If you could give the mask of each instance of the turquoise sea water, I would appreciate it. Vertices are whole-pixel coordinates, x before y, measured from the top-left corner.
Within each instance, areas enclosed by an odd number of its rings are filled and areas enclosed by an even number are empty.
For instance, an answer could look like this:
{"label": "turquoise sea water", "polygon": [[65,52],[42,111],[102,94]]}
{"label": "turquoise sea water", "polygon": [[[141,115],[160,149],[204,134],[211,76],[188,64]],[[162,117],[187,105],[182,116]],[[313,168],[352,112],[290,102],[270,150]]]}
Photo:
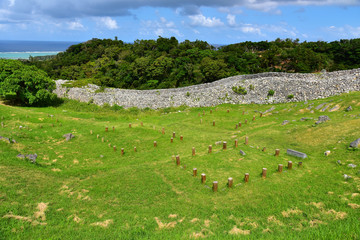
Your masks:
{"label": "turquoise sea water", "polygon": [[35,57],[36,56],[56,55],[58,53],[64,51],[69,47],[74,44],[78,44],[78,42],[51,41],[36,41],[4,40],[0,40],[0,58],[13,59],[27,59],[31,56]]}
{"label": "turquoise sea water", "polygon": [[11,59],[29,59],[30,56],[34,57],[39,56],[55,55],[60,52],[58,51],[54,51],[50,52],[0,52],[0,58]]}

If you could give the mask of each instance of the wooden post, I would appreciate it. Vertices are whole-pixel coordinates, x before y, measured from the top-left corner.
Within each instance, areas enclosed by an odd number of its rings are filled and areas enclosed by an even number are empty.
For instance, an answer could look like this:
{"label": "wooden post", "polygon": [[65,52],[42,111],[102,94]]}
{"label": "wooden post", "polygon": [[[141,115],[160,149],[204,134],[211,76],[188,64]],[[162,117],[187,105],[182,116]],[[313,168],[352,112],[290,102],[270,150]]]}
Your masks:
{"label": "wooden post", "polygon": [[162,134],[165,134],[165,130],[166,129],[162,128]]}
{"label": "wooden post", "polygon": [[248,145],[249,139],[247,135],[245,138],[245,145]]}
{"label": "wooden post", "polygon": [[229,177],[231,178],[228,178],[228,186],[230,189],[233,185],[233,178]]}
{"label": "wooden post", "polygon": [[180,141],[183,141],[183,136],[181,134],[180,138]]}
{"label": "wooden post", "polygon": [[91,129],[90,132],[91,136],[93,133],[93,131]]}
{"label": "wooden post", "polygon": [[237,123],[235,126],[235,129],[239,128],[238,127]]}
{"label": "wooden post", "polygon": [[109,142],[108,146],[111,147],[111,144]]}
{"label": "wooden post", "polygon": [[278,150],[277,148],[275,151],[275,156],[277,156],[278,157],[280,152],[279,148]]}
{"label": "wooden post", "polygon": [[105,131],[108,132],[108,127],[107,128],[106,126]]}
{"label": "wooden post", "polygon": [[141,122],[141,126],[143,126],[143,122]]}
{"label": "wooden post", "polygon": [[302,162],[298,162],[298,166],[301,167],[302,167]]}
{"label": "wooden post", "polygon": [[173,143],[173,138],[171,138],[171,143]]}
{"label": "wooden post", "polygon": [[157,147],[157,143],[158,142],[154,141],[154,147]]}
{"label": "wooden post", "polygon": [[212,108],[210,111],[210,114],[212,114]]}
{"label": "wooden post", "polygon": [[218,190],[218,182],[216,181],[213,182],[213,187],[212,188],[213,192],[217,192]]}
{"label": "wooden post", "polygon": [[291,170],[292,168],[292,161],[288,161],[288,170]]}
{"label": "wooden post", "polygon": [[283,165],[282,164],[278,164],[278,171],[280,174],[283,170]]}
{"label": "wooden post", "polygon": [[242,125],[241,122],[238,123],[239,129]]}
{"label": "wooden post", "polygon": [[266,152],[266,147],[263,147],[262,151],[265,152]]}
{"label": "wooden post", "polygon": [[124,148],[121,148],[121,155],[124,155]]}
{"label": "wooden post", "polygon": [[207,174],[203,173],[201,175],[201,182],[203,185],[206,181],[206,175]]}
{"label": "wooden post", "polygon": [[116,149],[117,151],[115,144],[113,147],[114,152],[116,152]]}
{"label": "wooden post", "polygon": [[112,130],[113,128],[113,132],[115,132],[115,127],[113,125]]}
{"label": "wooden post", "polygon": [[130,122],[129,124],[129,128],[133,127],[132,126]]}
{"label": "wooden post", "polygon": [[215,126],[215,119],[213,122],[213,126]]}
{"label": "wooden post", "polygon": [[180,164],[180,156],[178,155],[176,155],[176,163],[178,167]]}
{"label": "wooden post", "polygon": [[266,178],[267,170],[267,168],[263,168],[262,171],[262,177],[265,178]]}
{"label": "wooden post", "polygon": [[197,175],[197,168],[193,168],[193,176],[196,177]]}
{"label": "wooden post", "polygon": [[244,182],[247,183],[248,183],[249,179],[249,173],[245,173]]}
{"label": "wooden post", "polygon": [[208,153],[211,153],[212,151],[212,145],[209,145]]}
{"label": "wooden post", "polygon": [[176,135],[174,131],[173,133],[173,138],[175,138],[175,134]]}
{"label": "wooden post", "polygon": [[252,121],[255,121],[256,117],[254,115]]}
{"label": "wooden post", "polygon": [[238,139],[235,139],[235,148],[238,147]]}
{"label": "wooden post", "polygon": [[225,140],[223,143],[223,150],[226,150],[227,148],[227,142]]}
{"label": "wooden post", "polygon": [[134,152],[137,152],[137,148],[135,146],[134,148]]}
{"label": "wooden post", "polygon": [[195,147],[193,147],[192,150],[192,156],[195,156]]}
{"label": "wooden post", "polygon": [[247,124],[247,119],[245,119],[245,124]]}
{"label": "wooden post", "polygon": [[198,113],[198,117],[200,117],[200,113]]}
{"label": "wooden post", "polygon": [[245,111],[243,111],[242,115],[245,115]]}

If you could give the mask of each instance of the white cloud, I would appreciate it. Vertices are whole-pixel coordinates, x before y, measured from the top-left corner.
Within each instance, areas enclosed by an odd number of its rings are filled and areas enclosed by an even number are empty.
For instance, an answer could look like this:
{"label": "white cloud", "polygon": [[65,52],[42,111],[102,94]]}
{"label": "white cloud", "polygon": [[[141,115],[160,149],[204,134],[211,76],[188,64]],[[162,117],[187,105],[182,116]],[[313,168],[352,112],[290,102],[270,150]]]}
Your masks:
{"label": "white cloud", "polygon": [[70,30],[85,30],[85,28],[82,23],[78,20],[74,20],[76,21],[69,22],[67,23],[69,31]]}
{"label": "white cloud", "polygon": [[204,15],[200,14],[196,15],[190,16],[189,17],[191,20],[191,25],[194,26],[211,27],[219,27],[224,25],[224,23],[219,19],[214,17],[210,18],[211,17],[205,17]]}
{"label": "white cloud", "polygon": [[119,28],[117,24],[116,20],[115,20],[110,17],[101,17],[97,19],[97,22],[98,26],[103,27],[105,27],[110,30],[114,30]]}
{"label": "white cloud", "polygon": [[6,30],[7,29],[7,25],[3,24],[0,24],[0,32],[2,30]]}
{"label": "white cloud", "polygon": [[9,7],[13,7],[15,4],[15,0],[9,0],[9,4],[8,5]]}
{"label": "white cloud", "polygon": [[236,24],[236,16],[231,14],[228,14],[227,17],[228,24],[231,26],[235,26]]}
{"label": "white cloud", "polygon": [[331,26],[326,29],[326,31],[331,33],[339,38],[359,38],[360,36],[360,25],[359,27],[355,27],[348,25],[346,25],[341,27]]}
{"label": "white cloud", "polygon": [[161,36],[172,35],[174,34],[180,37],[184,36],[183,35],[177,28],[174,22],[170,21],[163,17],[160,17],[160,19],[155,21],[151,20],[146,21],[142,21],[142,26],[140,34],[145,35],[150,35]]}
{"label": "white cloud", "polygon": [[244,25],[240,27],[240,30],[244,33],[249,33],[254,34],[263,35],[260,28],[257,26],[250,24],[244,24]]}

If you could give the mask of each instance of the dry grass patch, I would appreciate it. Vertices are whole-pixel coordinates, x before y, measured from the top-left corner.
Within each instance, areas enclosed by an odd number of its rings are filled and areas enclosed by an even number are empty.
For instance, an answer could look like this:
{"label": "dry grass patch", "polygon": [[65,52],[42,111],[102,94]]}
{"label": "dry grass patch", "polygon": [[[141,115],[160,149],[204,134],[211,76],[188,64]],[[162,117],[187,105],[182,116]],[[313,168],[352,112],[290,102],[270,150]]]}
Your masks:
{"label": "dry grass patch", "polygon": [[325,223],[319,220],[316,219],[314,220],[309,221],[309,222],[310,227],[316,227],[321,224],[328,224],[326,223]]}
{"label": "dry grass patch", "polygon": [[271,223],[275,223],[275,224],[280,226],[285,225],[283,223],[274,216],[270,216],[267,218],[267,222]]}
{"label": "dry grass patch", "polygon": [[339,219],[343,219],[347,217],[347,213],[345,212],[338,212],[333,209],[331,209],[327,211],[324,211],[325,214],[332,215],[334,216],[336,220]]}
{"label": "dry grass patch", "polygon": [[46,211],[48,207],[48,203],[44,203],[42,202],[38,204],[37,209],[40,210],[36,212],[35,211],[34,216],[36,219],[41,218],[42,221],[45,221],[46,219],[45,211]]}
{"label": "dry grass patch", "polygon": [[160,230],[165,229],[174,228],[176,226],[177,222],[178,221],[174,221],[167,223],[165,223],[161,222],[159,218],[157,217],[154,218],[158,225],[158,229]]}
{"label": "dry grass patch", "polygon": [[349,205],[352,209],[356,209],[360,208],[360,205],[358,204],[352,203],[348,203],[348,207]]}
{"label": "dry grass patch", "polygon": [[240,229],[235,226],[229,231],[229,234],[234,235],[248,235],[250,234],[250,230],[244,230]]}
{"label": "dry grass patch", "polygon": [[105,228],[106,228],[111,224],[113,224],[113,220],[111,219],[107,219],[109,220],[106,220],[102,222],[96,222],[89,225],[94,226],[99,226]]}
{"label": "dry grass patch", "polygon": [[302,211],[296,208],[294,209],[288,209],[287,211],[283,211],[282,213],[283,217],[290,217],[290,215],[298,215],[302,213]]}

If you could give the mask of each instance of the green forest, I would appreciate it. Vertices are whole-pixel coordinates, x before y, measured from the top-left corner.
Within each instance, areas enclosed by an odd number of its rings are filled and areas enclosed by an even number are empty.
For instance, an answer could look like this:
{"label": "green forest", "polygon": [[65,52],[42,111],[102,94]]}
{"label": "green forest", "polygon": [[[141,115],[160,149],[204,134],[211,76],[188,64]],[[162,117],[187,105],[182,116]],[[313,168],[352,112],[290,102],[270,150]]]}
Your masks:
{"label": "green forest", "polygon": [[360,67],[360,39],[343,40],[330,42],[319,41],[315,42],[301,42],[297,39],[276,39],[275,41],[245,42],[218,47],[213,46],[205,41],[198,40],[194,41],[187,40],[180,42],[174,37],[168,38],[160,37],[155,40],[137,40],[133,43],[125,43],[115,37],[115,40],[109,39],[94,39],[70,47],[64,52],[60,53],[51,59],[31,58],[28,64],[34,65],[43,70],[53,79],[61,79],[78,80],[75,84],[83,84],[92,83],[102,86],[132,89],[143,89],[174,88],[210,82],[226,77],[243,74],[251,74],[263,72],[291,72],[306,73],[319,72],[324,69],[328,71],[351,69]]}

